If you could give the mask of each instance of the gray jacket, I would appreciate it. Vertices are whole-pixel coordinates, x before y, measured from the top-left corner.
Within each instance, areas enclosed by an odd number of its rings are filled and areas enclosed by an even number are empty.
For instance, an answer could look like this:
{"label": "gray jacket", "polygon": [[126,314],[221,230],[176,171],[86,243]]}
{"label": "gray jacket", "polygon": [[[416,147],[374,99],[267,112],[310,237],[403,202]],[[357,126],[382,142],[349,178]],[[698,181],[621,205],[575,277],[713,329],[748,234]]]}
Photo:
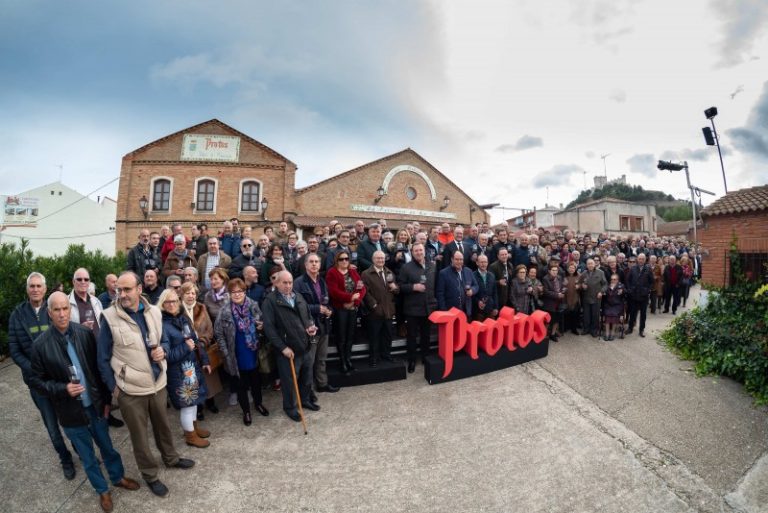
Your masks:
{"label": "gray jacket", "polygon": [[[236,342],[236,328],[229,299],[222,304],[214,325],[214,337],[218,344],[219,350],[223,357],[225,370],[231,375],[239,376],[236,352],[235,346]],[[250,312],[254,319],[261,318],[261,311],[257,303],[246,297],[245,300],[248,304]],[[260,339],[260,346],[262,342]]]}

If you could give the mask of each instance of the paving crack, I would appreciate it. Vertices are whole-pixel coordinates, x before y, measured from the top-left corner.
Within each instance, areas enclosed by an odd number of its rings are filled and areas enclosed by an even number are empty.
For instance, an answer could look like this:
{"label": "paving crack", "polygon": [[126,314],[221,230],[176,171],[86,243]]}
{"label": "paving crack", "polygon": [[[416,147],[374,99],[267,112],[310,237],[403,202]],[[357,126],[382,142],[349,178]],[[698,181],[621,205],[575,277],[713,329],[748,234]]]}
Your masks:
{"label": "paving crack", "polygon": [[[639,464],[658,477],[663,482],[667,489],[690,507],[702,513],[744,513],[743,510],[732,507],[724,498],[705,483],[703,479],[692,471],[681,461],[672,454],[659,448],[627,427],[618,419],[578,392],[537,362],[530,362],[521,366],[530,377],[543,385],[554,395],[574,410],[599,431],[622,446],[626,451],[632,454]],[[649,381],[648,386],[657,378]]]}

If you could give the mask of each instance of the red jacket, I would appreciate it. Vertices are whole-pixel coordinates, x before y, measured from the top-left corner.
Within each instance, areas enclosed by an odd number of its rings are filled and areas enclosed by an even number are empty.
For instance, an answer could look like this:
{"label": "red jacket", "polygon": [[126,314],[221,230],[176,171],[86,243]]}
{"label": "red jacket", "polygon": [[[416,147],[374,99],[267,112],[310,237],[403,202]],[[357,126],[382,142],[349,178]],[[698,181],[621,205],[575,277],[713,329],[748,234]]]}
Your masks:
{"label": "red jacket", "polygon": [[[328,288],[331,305],[335,308],[343,308],[343,304],[352,302],[352,294],[346,292],[344,275],[337,268],[333,267],[326,272],[326,281]],[[362,280],[356,270],[350,268],[348,272],[350,276],[356,283]],[[354,303],[356,308],[360,305],[366,293],[366,289],[364,285],[360,291],[359,289],[360,297]]]}

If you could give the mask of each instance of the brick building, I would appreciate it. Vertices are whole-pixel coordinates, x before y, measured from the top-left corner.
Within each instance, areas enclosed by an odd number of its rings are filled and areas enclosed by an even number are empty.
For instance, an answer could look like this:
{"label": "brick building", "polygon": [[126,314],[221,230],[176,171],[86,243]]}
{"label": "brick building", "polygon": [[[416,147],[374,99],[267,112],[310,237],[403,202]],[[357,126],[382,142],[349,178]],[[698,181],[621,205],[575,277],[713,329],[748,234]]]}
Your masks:
{"label": "brick building", "polygon": [[768,185],[764,185],[730,192],[702,210],[701,214],[704,221],[704,228],[698,233],[702,252],[702,281],[709,285],[722,287],[732,283],[729,253],[731,243],[735,238],[742,269],[749,279],[766,281],[766,270],[765,266],[768,262]]}
{"label": "brick building", "polygon": [[298,166],[277,152],[218,120],[214,119],[158,139],[128,154],[122,160],[116,219],[116,249],[124,250],[134,245],[139,230],[145,227],[156,230],[166,223],[181,222],[187,233],[193,224],[207,222],[215,231],[223,220],[238,216],[241,225],[250,224],[259,232],[260,227],[286,219],[300,232],[326,224],[333,218],[347,224],[359,218],[369,222],[383,218],[392,226],[403,226],[406,221],[417,220],[423,224],[488,222],[488,215],[478,204],[415,151],[407,149],[298,190],[294,186]]}

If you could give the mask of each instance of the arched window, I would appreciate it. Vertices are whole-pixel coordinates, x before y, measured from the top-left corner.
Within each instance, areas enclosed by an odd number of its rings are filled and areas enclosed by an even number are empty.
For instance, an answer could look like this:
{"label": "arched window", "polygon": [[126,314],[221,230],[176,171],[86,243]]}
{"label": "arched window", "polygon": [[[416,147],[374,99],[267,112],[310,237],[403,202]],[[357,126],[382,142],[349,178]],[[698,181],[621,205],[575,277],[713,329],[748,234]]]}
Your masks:
{"label": "arched window", "polygon": [[153,185],[152,206],[152,211],[157,211],[166,212],[170,210],[171,184],[170,180],[164,179],[159,179],[154,181]]}
{"label": "arched window", "polygon": [[215,191],[215,183],[213,180],[205,179],[197,182],[196,209],[198,211],[207,211],[211,212],[214,211]]}
{"label": "arched window", "polygon": [[256,181],[246,181],[242,183],[241,196],[241,211],[246,212],[259,212],[261,208],[260,205],[260,183]]}

